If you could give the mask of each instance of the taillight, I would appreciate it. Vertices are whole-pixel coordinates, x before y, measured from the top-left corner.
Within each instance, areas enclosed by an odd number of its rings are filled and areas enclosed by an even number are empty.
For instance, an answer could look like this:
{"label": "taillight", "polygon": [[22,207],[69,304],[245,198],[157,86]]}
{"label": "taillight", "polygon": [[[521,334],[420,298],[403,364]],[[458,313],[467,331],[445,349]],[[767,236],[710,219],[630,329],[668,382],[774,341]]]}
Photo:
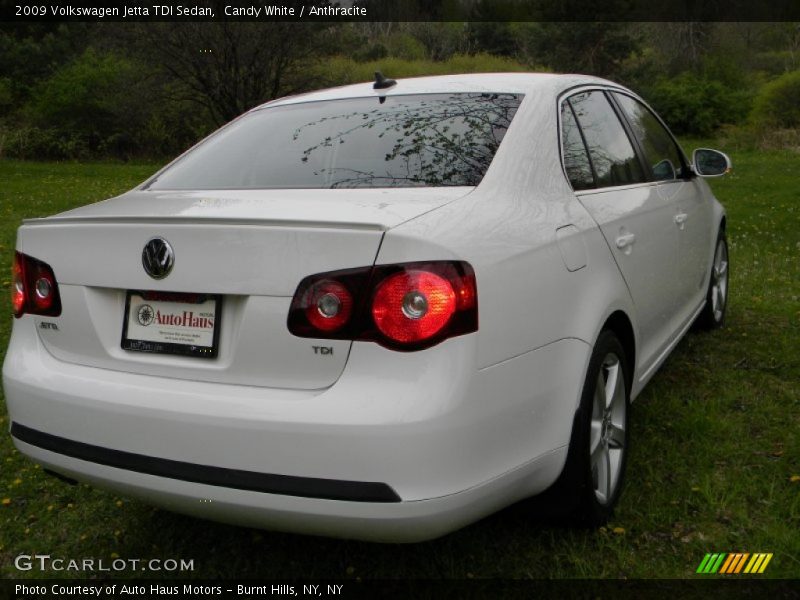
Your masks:
{"label": "taillight", "polygon": [[448,323],[456,308],[455,292],[449,281],[433,273],[422,271],[410,271],[395,274],[388,277],[380,283],[376,291],[371,308],[373,320],[379,331],[388,338],[402,343],[415,342],[432,337]]}
{"label": "taillight", "polygon": [[301,337],[373,341],[390,348],[409,351],[430,347],[448,338],[478,330],[477,293],[474,272],[470,264],[460,261],[435,261],[366,267],[319,274],[305,278],[298,287],[291,305],[288,320],[289,332]]}
{"label": "taillight", "polygon": [[20,253],[16,252],[14,257],[14,261],[12,267],[12,306],[15,317],[20,317],[23,313],[26,300],[24,264]]}
{"label": "taillight", "polygon": [[339,282],[328,280],[324,280],[316,283],[310,287],[306,293],[308,297],[304,299],[306,317],[311,325],[321,331],[330,332],[339,329],[346,324],[352,314],[353,304],[353,297],[347,288]]}
{"label": "taillight", "polygon": [[15,317],[20,318],[24,313],[52,316],[57,316],[61,314],[61,305],[57,282],[54,274],[50,266],[43,262],[16,251],[12,268],[12,305]]}

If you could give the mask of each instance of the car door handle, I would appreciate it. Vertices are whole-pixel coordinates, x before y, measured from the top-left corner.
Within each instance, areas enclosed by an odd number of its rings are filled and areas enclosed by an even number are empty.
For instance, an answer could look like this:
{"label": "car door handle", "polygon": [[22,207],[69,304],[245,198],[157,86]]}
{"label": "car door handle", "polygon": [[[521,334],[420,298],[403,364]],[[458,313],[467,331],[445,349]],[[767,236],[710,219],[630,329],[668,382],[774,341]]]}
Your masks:
{"label": "car door handle", "polygon": [[688,213],[677,213],[674,218],[674,222],[678,225],[680,229],[683,229],[683,226],[686,221],[688,217]]}
{"label": "car door handle", "polygon": [[623,249],[634,244],[636,238],[633,233],[629,233],[618,236],[615,241],[617,248]]}

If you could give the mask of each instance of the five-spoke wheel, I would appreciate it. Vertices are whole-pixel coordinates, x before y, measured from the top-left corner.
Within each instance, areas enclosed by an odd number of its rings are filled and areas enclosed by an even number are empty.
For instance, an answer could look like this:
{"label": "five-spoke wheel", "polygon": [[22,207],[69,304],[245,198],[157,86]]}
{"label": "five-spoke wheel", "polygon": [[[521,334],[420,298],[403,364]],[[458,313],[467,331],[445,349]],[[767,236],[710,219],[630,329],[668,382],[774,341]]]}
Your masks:
{"label": "five-spoke wheel", "polygon": [[558,480],[542,497],[546,506],[550,506],[558,513],[569,512],[578,524],[595,527],[607,522],[620,495],[623,483],[629,445],[628,420],[631,376],[628,365],[629,359],[617,335],[609,328],[600,333],[592,352],[578,410],[575,416],[567,462]]}
{"label": "five-spoke wheel", "polygon": [[721,230],[718,237],[711,269],[710,277],[705,306],[698,319],[698,324],[707,329],[715,329],[721,327],[724,323],[728,301],[729,284],[729,263],[728,246],[725,231]]}
{"label": "five-spoke wheel", "polygon": [[627,402],[625,382],[619,356],[613,353],[607,353],[597,376],[593,400],[589,443],[591,478],[595,496],[600,504],[607,505],[614,494],[620,479],[625,448]]}

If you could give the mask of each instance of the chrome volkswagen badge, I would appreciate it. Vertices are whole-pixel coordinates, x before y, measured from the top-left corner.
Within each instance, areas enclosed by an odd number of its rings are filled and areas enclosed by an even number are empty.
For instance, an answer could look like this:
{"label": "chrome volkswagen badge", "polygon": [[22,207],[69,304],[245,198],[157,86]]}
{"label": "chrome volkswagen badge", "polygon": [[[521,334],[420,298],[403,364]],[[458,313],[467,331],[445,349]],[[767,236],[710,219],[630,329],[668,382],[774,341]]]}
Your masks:
{"label": "chrome volkswagen badge", "polygon": [[170,273],[174,263],[174,251],[168,242],[162,238],[157,237],[148,241],[143,250],[142,255],[142,263],[145,271],[154,279],[162,279]]}

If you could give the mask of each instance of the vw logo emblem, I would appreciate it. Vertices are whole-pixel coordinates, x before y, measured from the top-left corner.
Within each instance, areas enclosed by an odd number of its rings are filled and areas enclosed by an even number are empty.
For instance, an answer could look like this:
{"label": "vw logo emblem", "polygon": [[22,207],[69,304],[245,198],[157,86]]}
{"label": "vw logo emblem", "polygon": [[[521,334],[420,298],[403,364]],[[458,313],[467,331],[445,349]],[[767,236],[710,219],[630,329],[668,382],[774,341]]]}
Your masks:
{"label": "vw logo emblem", "polygon": [[174,263],[174,251],[168,242],[162,238],[157,237],[148,241],[143,250],[142,255],[142,263],[145,271],[154,279],[162,279],[170,273]]}

